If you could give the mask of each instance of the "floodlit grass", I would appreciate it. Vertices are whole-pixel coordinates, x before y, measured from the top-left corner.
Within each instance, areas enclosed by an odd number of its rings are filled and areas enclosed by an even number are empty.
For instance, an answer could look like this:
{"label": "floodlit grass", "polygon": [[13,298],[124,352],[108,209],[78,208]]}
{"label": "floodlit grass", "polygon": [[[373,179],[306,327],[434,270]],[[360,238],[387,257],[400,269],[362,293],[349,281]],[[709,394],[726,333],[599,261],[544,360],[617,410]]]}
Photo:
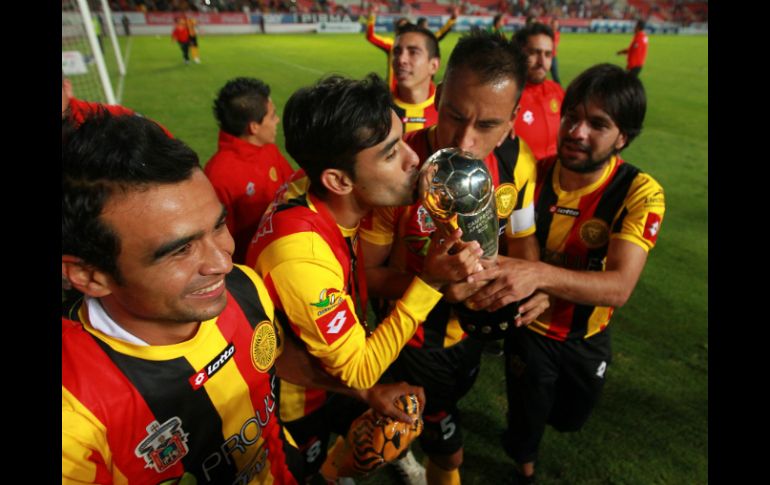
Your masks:
{"label": "floodlit grass", "polygon": [[[648,110],[643,133],[622,156],[654,176],[666,190],[667,210],[660,237],[631,300],[617,312],[612,323],[614,356],[603,399],[582,432],[562,435],[548,428],[542,444],[538,473],[541,483],[586,484],[670,484],[707,482],[708,398],[707,205],[708,183],[708,38],[650,35],[648,64],[640,74],[648,93]],[[279,112],[292,92],[331,71],[359,77],[372,70],[384,75],[385,56],[359,35],[208,36],[200,39],[202,65],[183,65],[180,49],[169,37],[133,37],[123,104],[157,120],[196,150],[203,165],[216,150],[217,128],[210,107],[217,91],[229,78],[254,75],[269,83]],[[466,455],[462,471],[463,483],[502,483],[510,474],[511,463],[498,447],[498,435],[504,424],[505,399],[501,357],[485,356],[482,373],[472,393],[460,404],[465,414]],[[566,84],[585,68],[602,61],[624,65],[626,59],[614,53],[629,44],[631,35],[564,34],[558,51],[562,79]],[[393,471],[385,470],[362,483],[397,483]],[[440,44],[445,60],[458,37],[455,33]],[[279,145],[283,147],[283,132],[279,131]]]}

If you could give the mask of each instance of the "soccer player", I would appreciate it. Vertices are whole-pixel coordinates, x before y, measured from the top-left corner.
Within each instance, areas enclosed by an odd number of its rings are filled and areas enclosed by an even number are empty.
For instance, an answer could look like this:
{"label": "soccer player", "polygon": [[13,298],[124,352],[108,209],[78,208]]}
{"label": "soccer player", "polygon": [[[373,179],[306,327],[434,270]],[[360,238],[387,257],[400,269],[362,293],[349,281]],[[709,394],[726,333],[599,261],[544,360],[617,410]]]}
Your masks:
{"label": "soccer player", "polygon": [[436,87],[432,78],[440,67],[440,52],[438,42],[431,32],[423,28],[408,24],[401,29],[395,40],[392,59],[396,85],[393,91],[393,95],[397,113],[404,125],[404,132],[408,133],[435,124],[437,117],[434,101]]}
{"label": "soccer player", "polygon": [[554,48],[554,34],[550,27],[540,23],[534,23],[516,33],[514,41],[518,43],[527,56],[527,81],[521,97],[520,108],[514,127],[515,135],[523,138],[539,161],[555,155],[557,135],[560,122],[560,109],[565,90],[557,83],[546,78],[550,70]]}
{"label": "soccer player", "polygon": [[509,404],[508,427],[503,440],[506,451],[519,465],[520,480],[529,484],[534,478],[534,463],[546,423],[561,431],[577,431],[584,425],[597,401],[611,360],[609,324],[614,309],[623,305],[632,294],[650,252],[656,243],[665,209],[663,189],[653,178],[620,158],[619,153],[640,134],[646,109],[646,97],[642,84],[635,75],[611,64],[600,64],[583,72],[568,87],[563,103],[557,156],[539,167],[536,210],[541,263],[507,258],[499,267],[479,273],[477,277],[497,279],[470,299],[477,305],[492,310],[540,289],[551,296],[550,308],[527,327],[516,329],[506,340],[506,372]]}
{"label": "soccer player", "polygon": [[557,17],[553,16],[550,22],[550,26],[552,30],[554,35],[553,42],[553,53],[551,67],[550,71],[553,81],[560,85],[561,84],[558,67],[558,61],[557,54],[558,46],[560,42],[560,25]]}
{"label": "soccer player", "polygon": [[[394,43],[394,39],[381,36],[375,33],[376,16],[375,9],[371,9],[370,11],[366,29],[366,39],[371,43],[383,51],[387,56],[387,72],[386,76],[387,82],[391,89],[395,89],[396,81],[393,70],[393,65],[392,52]],[[450,19],[443,25],[439,31],[434,34],[438,41],[443,40],[457,21],[458,8],[454,8]],[[409,20],[404,17],[400,17],[394,24],[394,32],[397,37],[403,27],[410,24]]]}
{"label": "soccer player", "polygon": [[199,32],[196,19],[189,9],[183,16],[184,23],[189,35],[189,43],[190,53],[195,63],[200,64],[200,61],[198,45],[198,36]]}
{"label": "soccer player", "polygon": [[648,37],[645,32],[646,23],[642,20],[638,20],[635,26],[635,34],[629,47],[618,51],[617,55],[627,54],[627,65],[626,69],[634,75],[638,77],[646,60],[648,47]]}
{"label": "soccer player", "polygon": [[[478,269],[481,249],[477,243],[460,243],[461,230],[435,243],[427,255],[425,269],[412,277],[393,311],[371,332],[366,324],[367,290],[358,236],[359,222],[375,207],[394,206],[412,203],[416,199],[418,176],[416,154],[401,140],[403,126],[396,114],[387,85],[374,73],[359,81],[333,76],[294,93],[285,106],[283,120],[287,150],[302,169],[293,176],[287,188],[267,210],[247,255],[247,261],[264,279],[279,318],[296,335],[327,372],[352,388],[366,389],[375,384],[443,295],[437,290],[450,282],[462,280]],[[314,387],[295,386],[282,381],[280,392],[281,418],[304,454],[308,468],[317,470],[325,460],[331,430],[344,435],[351,420],[364,410]],[[327,479],[334,479],[334,469],[326,466],[322,470]]]}
{"label": "soccer player", "polygon": [[171,36],[179,45],[183,55],[184,63],[189,64],[190,37],[186,22],[186,20],[182,17],[178,17],[176,20],[175,27],[172,32]]}
{"label": "soccer player", "polygon": [[[181,142],[167,136],[157,124],[140,116],[104,116],[89,117],[62,147],[62,273],[84,297],[62,317],[62,483],[298,483],[302,458],[278,422],[275,376],[345,392],[349,389],[322,372],[307,354],[285,341],[279,328],[274,327],[274,306],[262,281],[250,268],[231,264],[233,242],[224,223],[226,215],[194,152]],[[397,384],[381,396],[348,392],[375,405],[416,388]],[[403,412],[389,415],[404,420]]]}
{"label": "soccer player", "polygon": [[[405,139],[423,161],[440,148],[458,147],[483,160],[493,175],[499,216],[505,233],[501,246],[510,255],[537,259],[537,245],[533,235],[535,230],[533,198],[535,182],[535,159],[525,145],[509,138],[517,110],[517,105],[526,74],[526,60],[516,44],[506,40],[501,33],[474,31],[459,40],[450,57],[438,95],[438,121],[435,126],[408,134]],[[390,371],[395,378],[424,387],[426,392],[425,429],[420,438],[421,447],[429,457],[426,472],[429,484],[457,484],[460,479],[459,468],[463,460],[463,443],[460,417],[457,403],[470,389],[479,373],[483,341],[465,334],[451,305],[468,297],[484,283],[479,282],[472,284],[452,284],[446,290],[444,299],[436,306],[391,367]],[[423,270],[426,253],[432,250],[431,234],[435,233],[435,226],[422,203],[407,206],[374,210],[372,219],[363,232],[367,280],[372,295],[395,300],[403,293],[412,275]],[[542,311],[547,299],[541,295],[520,306],[523,316],[515,323],[524,325]]]}
{"label": "soccer player", "polygon": [[213,112],[219,126],[218,150],[206,164],[204,171],[213,185],[219,199],[227,210],[227,226],[235,241],[234,263],[244,264],[248,244],[255,233],[262,214],[273,199],[278,188],[288,180],[293,170],[275,144],[277,126],[280,120],[270,94],[270,87],[258,79],[241,77],[228,81],[220,90],[214,102]]}

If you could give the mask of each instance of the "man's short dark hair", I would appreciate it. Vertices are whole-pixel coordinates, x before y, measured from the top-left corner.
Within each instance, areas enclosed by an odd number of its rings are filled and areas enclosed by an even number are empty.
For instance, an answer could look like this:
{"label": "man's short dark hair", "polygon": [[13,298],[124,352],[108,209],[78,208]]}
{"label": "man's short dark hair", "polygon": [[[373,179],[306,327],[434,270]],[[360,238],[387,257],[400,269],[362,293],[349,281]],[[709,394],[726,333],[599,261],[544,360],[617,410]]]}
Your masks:
{"label": "man's short dark hair", "polygon": [[390,133],[392,122],[391,110],[395,109],[388,86],[379,76],[371,72],[362,80],[354,80],[335,75],[320,80],[314,85],[300,89],[293,94],[286,104],[283,117],[286,150],[310,178],[312,191],[319,196],[325,195],[326,190],[319,179],[325,169],[341,169],[355,179],[355,157],[361,151],[382,142]]}
{"label": "man's short dark hair", "polygon": [[493,83],[505,79],[510,79],[514,80],[518,89],[519,98],[525,86],[527,70],[527,64],[526,57],[519,46],[514,41],[508,41],[501,32],[490,32],[479,30],[474,30],[460,38],[449,58],[444,76],[444,82],[457,70],[468,69],[476,75],[483,84]]}
{"label": "man's short dark hair", "polygon": [[253,121],[261,124],[267,112],[270,87],[259,79],[244,77],[238,77],[227,82],[220,90],[214,102],[213,110],[219,126],[224,132],[237,137],[245,134],[249,123]]}
{"label": "man's short dark hair", "polygon": [[561,112],[562,116],[579,105],[592,101],[600,105],[627,138],[624,148],[628,146],[634,138],[640,134],[646,111],[646,96],[644,88],[640,80],[636,77],[618,66],[606,63],[593,66],[583,72],[571,82],[567,89],[562,103]]}
{"label": "man's short dark hair", "polygon": [[116,265],[121,245],[117,233],[99,217],[112,195],[143,189],[154,184],[174,184],[188,179],[199,166],[198,156],[181,141],[171,138],[154,122],[140,116],[102,113],[89,118],[75,131],[62,146],[62,254],[75,256],[109,274],[120,284],[122,278]]}
{"label": "man's short dark hair", "polygon": [[419,17],[417,20],[416,25],[419,26],[423,27],[427,26],[428,20],[426,17]]}
{"label": "man's short dark hair", "polygon": [[636,25],[636,29],[640,29],[642,30],[646,27],[646,23],[644,20],[638,19]]}
{"label": "man's short dark hair", "polygon": [[515,33],[514,40],[520,47],[524,48],[526,45],[529,38],[536,35],[546,35],[554,42],[554,31],[548,26],[539,22],[535,22],[528,25]]}
{"label": "man's short dark hair", "polygon": [[418,33],[424,36],[429,59],[440,58],[440,50],[438,41],[435,35],[428,29],[412,24],[407,24],[402,28],[400,29],[396,37],[398,37],[407,33]]}

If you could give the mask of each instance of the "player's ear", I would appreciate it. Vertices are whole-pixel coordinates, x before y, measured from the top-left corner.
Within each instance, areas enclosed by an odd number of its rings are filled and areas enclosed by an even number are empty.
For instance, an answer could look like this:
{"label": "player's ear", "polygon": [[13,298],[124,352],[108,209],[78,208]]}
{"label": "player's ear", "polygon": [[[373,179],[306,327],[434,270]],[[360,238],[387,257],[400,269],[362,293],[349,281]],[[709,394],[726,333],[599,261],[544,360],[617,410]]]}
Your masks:
{"label": "player's ear", "polygon": [[616,151],[620,151],[622,149],[626,146],[627,138],[626,134],[622,132],[620,132],[616,141],[614,145]]}
{"label": "player's ear", "polygon": [[440,66],[440,59],[439,57],[435,57],[430,59],[429,58],[429,63],[431,78],[433,77],[438,70]]}
{"label": "player's ear", "polygon": [[322,172],[320,179],[323,185],[330,192],[339,195],[347,195],[352,191],[354,183],[353,180],[346,171],[339,169],[327,169]]}
{"label": "player's ear", "polygon": [[70,282],[73,288],[86,295],[97,298],[106,296],[111,293],[110,286],[113,279],[104,272],[85,262],[80,258],[70,255],[62,255],[62,276]]}

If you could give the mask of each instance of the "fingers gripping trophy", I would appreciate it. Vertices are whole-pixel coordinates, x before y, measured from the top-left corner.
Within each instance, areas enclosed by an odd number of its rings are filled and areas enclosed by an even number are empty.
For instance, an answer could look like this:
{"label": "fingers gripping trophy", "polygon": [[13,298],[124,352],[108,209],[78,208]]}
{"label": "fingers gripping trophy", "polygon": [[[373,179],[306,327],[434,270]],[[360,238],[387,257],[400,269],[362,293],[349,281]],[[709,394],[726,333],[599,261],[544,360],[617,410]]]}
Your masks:
{"label": "fingers gripping trophy", "polygon": [[[467,242],[477,240],[484,252],[484,259],[493,265],[498,253],[499,225],[494,186],[492,177],[486,165],[470,153],[457,148],[445,148],[436,152],[427,159],[421,170],[421,188],[423,204],[430,214],[438,229],[450,234],[458,228],[462,229],[462,239]],[[512,321],[516,317],[518,302],[512,303],[494,312],[472,309],[462,302],[454,305],[454,309],[457,314],[463,330],[470,335],[487,340],[503,338],[509,328],[513,327]]]}

